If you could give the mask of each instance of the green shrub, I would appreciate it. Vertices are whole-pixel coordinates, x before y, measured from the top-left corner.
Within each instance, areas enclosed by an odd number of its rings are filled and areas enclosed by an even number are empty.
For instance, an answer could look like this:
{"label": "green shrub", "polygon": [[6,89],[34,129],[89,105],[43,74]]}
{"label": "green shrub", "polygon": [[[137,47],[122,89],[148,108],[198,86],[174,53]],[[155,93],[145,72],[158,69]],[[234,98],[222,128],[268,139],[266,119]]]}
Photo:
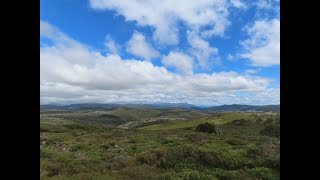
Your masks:
{"label": "green shrub", "polygon": [[205,150],[205,149],[194,146],[181,146],[167,150],[155,150],[139,154],[136,159],[138,164],[147,164],[151,166],[155,166],[159,168],[169,169],[171,168],[178,169],[189,168],[191,169],[197,167],[201,168],[202,167],[211,167],[225,169],[235,169],[244,167],[251,166],[250,162],[245,158],[245,153],[229,151],[227,151],[220,149]]}
{"label": "green shrub", "polygon": [[209,134],[200,132],[195,132],[197,133],[188,134],[187,137],[190,141],[197,143],[205,143],[209,142]]}
{"label": "green shrub", "polygon": [[88,125],[81,124],[75,123],[71,123],[69,124],[65,124],[64,127],[69,129],[72,130],[76,130],[74,129],[79,130],[88,130],[89,129]]}
{"label": "green shrub", "polygon": [[137,145],[134,145],[130,147],[127,149],[127,152],[131,154],[135,154],[141,151]]}
{"label": "green shrub", "polygon": [[279,171],[280,171],[280,160],[279,156],[273,156],[266,158],[263,165],[266,167]]}
{"label": "green shrub", "polygon": [[233,120],[232,123],[233,124],[237,126],[246,126],[250,125],[251,122],[248,120],[243,119],[239,119],[237,120]]}
{"label": "green shrub", "polygon": [[230,138],[226,140],[227,143],[231,145],[244,145],[248,143],[249,142],[239,139],[234,138]]}
{"label": "green shrub", "polygon": [[196,132],[206,132],[212,134],[212,133],[216,134],[217,133],[215,127],[215,125],[211,123],[205,122],[207,123],[199,124],[198,127],[197,125]]}
{"label": "green shrub", "polygon": [[275,137],[279,138],[280,136],[280,125],[278,124],[270,124],[268,125],[263,129],[260,131],[260,134],[265,135],[271,137]]}
{"label": "green shrub", "polygon": [[257,179],[266,180],[272,180],[279,179],[279,178],[271,169],[263,167],[259,167],[255,168],[247,170],[248,174],[250,174],[252,176],[256,177]]}
{"label": "green shrub", "polygon": [[274,123],[276,121],[273,119],[267,119],[264,123],[265,125],[269,125]]}
{"label": "green shrub", "polygon": [[260,118],[258,118],[257,120],[256,118],[256,123],[260,124],[261,123],[264,121]]}
{"label": "green shrub", "polygon": [[127,167],[122,170],[121,170],[120,174],[127,175],[125,176],[130,177],[127,179],[140,180],[154,180],[158,179],[157,176],[159,176],[159,169],[156,168],[145,164],[139,166],[135,166]]}
{"label": "green shrub", "polygon": [[66,169],[66,165],[65,164],[53,161],[47,161],[45,165],[45,166],[42,167],[43,170],[45,175],[49,177],[51,177],[59,175],[62,171]]}

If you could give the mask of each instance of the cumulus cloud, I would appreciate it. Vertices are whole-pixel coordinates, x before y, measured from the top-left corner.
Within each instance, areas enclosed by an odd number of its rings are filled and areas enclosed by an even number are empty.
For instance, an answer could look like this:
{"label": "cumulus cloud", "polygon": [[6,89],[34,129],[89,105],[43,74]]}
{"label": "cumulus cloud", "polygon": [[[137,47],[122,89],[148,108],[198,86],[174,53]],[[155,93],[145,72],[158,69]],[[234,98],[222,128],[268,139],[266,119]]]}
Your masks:
{"label": "cumulus cloud", "polygon": [[163,57],[162,59],[162,63],[167,67],[173,67],[178,70],[178,72],[189,74],[191,74],[193,69],[193,61],[191,57],[186,54],[179,52],[170,52],[168,55]]}
{"label": "cumulus cloud", "polygon": [[[51,45],[47,45],[40,48],[40,92],[42,104],[51,103],[73,103],[96,102],[106,103],[117,102],[183,102],[197,104],[219,104],[240,102],[249,104],[253,103],[267,103],[279,100],[274,97],[275,92],[268,87],[270,83],[270,79],[233,72],[223,72],[208,74],[199,73],[195,74],[191,73],[183,74],[170,72],[164,67],[156,66],[148,61],[141,61],[133,59],[124,59],[116,54],[111,54],[103,55],[98,51],[76,41],[61,32],[56,28],[46,22],[41,22],[41,36],[50,39],[55,42]],[[240,92],[251,92],[256,99],[246,99],[234,95]],[[177,67],[181,66],[172,62]]]}
{"label": "cumulus cloud", "polygon": [[188,41],[192,48],[190,51],[190,52],[198,61],[199,65],[203,68],[207,66],[209,60],[219,59],[218,53],[218,49],[215,47],[211,47],[209,43],[200,37],[197,33],[193,31],[189,31],[187,34],[187,37]]}
{"label": "cumulus cloud", "polygon": [[145,36],[138,32],[134,32],[131,38],[127,43],[127,52],[131,53],[132,54],[143,58],[146,60],[150,61],[151,59],[159,56],[159,52],[154,49],[151,45],[146,42],[146,40]]}
{"label": "cumulus cloud", "polygon": [[273,19],[271,20],[261,20],[255,21],[253,25],[246,28],[246,31],[250,37],[244,41],[241,42],[241,45],[249,52],[239,55],[243,58],[246,58],[251,60],[253,66],[261,66],[265,67],[275,65],[280,65],[280,19]]}
{"label": "cumulus cloud", "polygon": [[186,0],[182,3],[177,0],[164,0],[160,1],[156,0],[147,0],[143,1],[139,0],[90,0],[90,5],[93,9],[100,10],[113,10],[125,17],[127,21],[135,21],[138,25],[145,26],[150,26],[155,29],[153,37],[156,41],[165,44],[177,44],[179,41],[179,29],[177,24],[181,22],[185,24],[190,29],[196,28],[199,29],[203,29],[202,35],[208,37],[215,35],[220,36],[224,35],[225,30],[230,24],[228,17],[229,13],[227,8],[231,7],[242,8],[245,4],[238,0],[226,1],[228,0],[204,0],[198,1],[190,0]]}

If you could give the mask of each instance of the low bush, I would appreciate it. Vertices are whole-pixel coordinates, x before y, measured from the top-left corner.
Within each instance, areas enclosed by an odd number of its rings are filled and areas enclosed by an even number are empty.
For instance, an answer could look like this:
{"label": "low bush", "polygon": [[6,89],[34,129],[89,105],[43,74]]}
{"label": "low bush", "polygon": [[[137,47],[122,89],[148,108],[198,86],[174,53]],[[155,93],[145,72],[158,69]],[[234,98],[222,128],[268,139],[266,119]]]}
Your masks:
{"label": "low bush", "polygon": [[239,119],[237,120],[233,120],[232,123],[233,124],[237,126],[246,126],[250,125],[251,122],[248,120],[243,119]]}
{"label": "low bush", "polygon": [[206,132],[212,134],[212,133],[216,134],[217,133],[215,127],[215,125],[211,123],[205,122],[207,123],[199,124],[198,127],[197,125],[196,132]]}
{"label": "low bush", "polygon": [[265,135],[270,137],[274,137],[279,138],[280,136],[280,125],[278,124],[268,124],[270,125],[266,125],[266,127],[260,131],[260,134]]}
{"label": "low bush", "polygon": [[226,142],[231,145],[244,145],[248,143],[249,142],[239,139],[234,138],[230,138],[225,141]]}
{"label": "low bush", "polygon": [[209,142],[209,135],[207,133],[199,132],[195,132],[197,133],[188,134],[187,137],[190,141],[197,143],[205,143]]}

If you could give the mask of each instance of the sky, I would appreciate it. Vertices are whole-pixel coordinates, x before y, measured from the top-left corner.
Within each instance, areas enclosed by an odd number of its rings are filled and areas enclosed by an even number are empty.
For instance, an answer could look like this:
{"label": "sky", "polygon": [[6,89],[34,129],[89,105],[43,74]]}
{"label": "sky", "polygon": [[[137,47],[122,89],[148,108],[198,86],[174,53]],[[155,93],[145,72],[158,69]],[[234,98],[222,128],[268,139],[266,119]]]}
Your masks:
{"label": "sky", "polygon": [[205,106],[229,104],[244,104],[257,105],[280,104],[280,0],[184,0],[79,0],[40,0],[40,104],[104,103],[186,103]]}

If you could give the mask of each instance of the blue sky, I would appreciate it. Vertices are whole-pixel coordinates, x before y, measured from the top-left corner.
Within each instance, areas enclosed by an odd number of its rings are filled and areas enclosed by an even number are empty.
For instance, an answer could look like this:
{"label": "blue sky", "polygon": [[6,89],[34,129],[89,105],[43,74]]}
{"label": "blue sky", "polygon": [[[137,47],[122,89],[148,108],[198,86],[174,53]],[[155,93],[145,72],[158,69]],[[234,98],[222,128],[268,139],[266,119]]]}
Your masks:
{"label": "blue sky", "polygon": [[257,1],[231,0],[178,1],[150,1],[128,0],[119,1],[111,0],[40,0],[40,81],[41,103],[45,104],[49,103],[114,102],[157,102],[188,103],[201,105],[238,104],[280,104],[279,90],[280,86],[280,37],[279,0],[261,0]]}

